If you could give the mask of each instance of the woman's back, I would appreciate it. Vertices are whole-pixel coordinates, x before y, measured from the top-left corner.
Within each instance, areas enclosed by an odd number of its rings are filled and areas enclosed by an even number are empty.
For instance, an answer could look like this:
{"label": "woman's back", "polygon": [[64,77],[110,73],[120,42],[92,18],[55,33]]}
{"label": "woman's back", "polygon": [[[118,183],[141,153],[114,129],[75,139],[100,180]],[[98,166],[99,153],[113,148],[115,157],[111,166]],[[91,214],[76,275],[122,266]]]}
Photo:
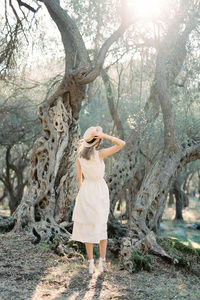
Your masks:
{"label": "woman's back", "polygon": [[105,169],[105,165],[103,161],[100,160],[98,151],[94,149],[94,154],[89,160],[82,158],[84,157],[79,157],[80,165],[81,165],[81,169],[83,173],[84,177],[85,180],[96,181],[102,179],[104,176]]}

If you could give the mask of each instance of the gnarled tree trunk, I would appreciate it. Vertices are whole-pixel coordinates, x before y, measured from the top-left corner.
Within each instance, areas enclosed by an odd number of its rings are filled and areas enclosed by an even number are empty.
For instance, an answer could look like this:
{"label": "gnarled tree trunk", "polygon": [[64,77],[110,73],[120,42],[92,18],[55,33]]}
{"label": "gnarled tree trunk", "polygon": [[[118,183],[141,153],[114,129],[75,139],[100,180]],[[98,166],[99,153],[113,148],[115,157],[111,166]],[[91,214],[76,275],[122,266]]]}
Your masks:
{"label": "gnarled tree trunk", "polygon": [[39,239],[44,239],[51,238],[54,234],[58,233],[62,236],[69,236],[66,230],[58,225],[65,217],[68,212],[77,191],[75,182],[74,165],[74,149],[73,145],[79,136],[79,132],[77,120],[73,117],[69,102],[65,99],[59,97],[53,106],[48,109],[44,107],[40,107],[39,116],[43,130],[43,136],[38,139],[34,145],[33,154],[31,162],[32,169],[28,192],[26,194],[21,204],[13,216],[15,223],[15,231],[24,228],[28,231],[33,233]]}
{"label": "gnarled tree trunk", "polygon": [[42,135],[36,142],[34,146],[32,158],[32,171],[28,190],[21,203],[13,215],[13,219],[15,223],[14,231],[25,230],[36,237],[37,241],[44,240],[53,240],[54,237],[69,239],[69,233],[59,223],[63,221],[69,212],[70,207],[77,191],[75,180],[76,177],[74,171],[75,161],[74,144],[79,137],[78,119],[82,101],[85,97],[85,88],[86,84],[92,82],[100,74],[106,54],[109,48],[125,31],[129,24],[123,20],[118,29],[105,41],[100,49],[95,61],[91,63],[88,52],[81,35],[74,21],[71,19],[66,10],[62,9],[59,1],[51,0],[42,0],[52,18],[60,31],[66,56],[65,74],[62,81],[56,90],[52,95],[48,96],[39,110],[39,118],[43,129]]}
{"label": "gnarled tree trunk", "polygon": [[132,216],[132,223],[126,238],[123,239],[121,245],[121,260],[128,270],[131,271],[133,267],[131,261],[131,251],[135,248],[141,251],[146,251],[150,249],[156,254],[163,256],[168,257],[167,253],[157,244],[154,232],[156,232],[159,226],[164,210],[168,193],[178,173],[185,164],[197,159],[200,159],[200,139],[188,141],[188,143],[181,146],[180,150],[175,154],[163,152],[159,160],[153,165],[144,179],[140,190],[137,197]]}
{"label": "gnarled tree trunk", "polygon": [[132,272],[133,266],[131,259],[131,253],[134,248],[144,251],[150,249],[155,253],[170,258],[167,254],[157,243],[154,233],[157,229],[161,220],[164,210],[168,193],[172,184],[181,168],[187,163],[193,160],[199,159],[200,155],[200,143],[199,139],[190,140],[181,146],[176,136],[175,122],[175,118],[172,105],[170,91],[170,87],[179,73],[187,52],[185,48],[189,34],[196,27],[196,20],[194,15],[189,18],[184,31],[180,34],[180,27],[185,20],[187,10],[185,10],[176,16],[167,33],[160,45],[157,57],[154,82],[152,86],[149,100],[146,109],[152,108],[151,113],[151,118],[157,118],[160,106],[162,111],[164,126],[164,148],[149,170],[144,179],[136,200],[133,211],[131,228],[128,233],[128,237],[123,239],[121,245],[121,260],[128,270]]}

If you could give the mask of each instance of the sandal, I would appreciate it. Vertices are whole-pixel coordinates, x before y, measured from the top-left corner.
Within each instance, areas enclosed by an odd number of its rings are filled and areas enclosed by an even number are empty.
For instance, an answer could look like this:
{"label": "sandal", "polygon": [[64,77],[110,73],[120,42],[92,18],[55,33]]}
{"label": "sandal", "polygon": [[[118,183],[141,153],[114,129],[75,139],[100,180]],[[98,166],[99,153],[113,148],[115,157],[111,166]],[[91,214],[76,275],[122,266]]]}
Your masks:
{"label": "sandal", "polygon": [[92,260],[88,260],[89,264],[89,274],[93,274],[95,271],[94,259],[90,259]]}

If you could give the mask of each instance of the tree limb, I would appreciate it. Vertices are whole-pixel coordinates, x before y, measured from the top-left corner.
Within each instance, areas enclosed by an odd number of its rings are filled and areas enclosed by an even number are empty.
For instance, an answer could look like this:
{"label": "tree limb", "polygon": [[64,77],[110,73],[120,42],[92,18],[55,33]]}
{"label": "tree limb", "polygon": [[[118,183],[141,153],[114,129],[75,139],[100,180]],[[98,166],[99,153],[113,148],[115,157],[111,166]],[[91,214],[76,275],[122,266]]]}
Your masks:
{"label": "tree limb", "polygon": [[[182,11],[184,12],[179,12],[173,22],[169,25],[168,31],[166,35],[162,41],[159,47],[157,58],[156,66],[156,70],[157,74],[162,72],[165,77],[166,85],[167,89],[173,84],[176,78],[180,72],[186,55],[186,43],[188,39],[190,32],[194,29],[197,24],[197,18],[192,13],[188,20],[184,31],[180,34],[180,26],[184,23],[185,17],[188,12],[187,10]],[[146,103],[145,107],[145,111],[149,111],[151,115],[150,118],[152,121],[158,117],[160,105],[159,100],[157,80],[161,76],[156,77],[156,72],[155,77],[150,91],[150,95]],[[162,64],[160,63],[162,60]]]}
{"label": "tree limb", "polygon": [[119,26],[119,27],[103,44],[99,51],[95,64],[95,66],[91,71],[84,73],[80,73],[80,78],[78,78],[78,82],[81,84],[87,84],[95,80],[99,75],[103,65],[107,52],[111,45],[121,37],[127,28],[130,24],[131,23],[124,23]]}
{"label": "tree limb", "polygon": [[102,70],[101,73],[102,78],[105,86],[106,94],[107,99],[110,113],[114,123],[117,129],[118,134],[121,139],[124,139],[124,132],[122,123],[119,117],[118,112],[114,104],[114,98],[111,86],[109,77],[106,71],[104,70]]}
{"label": "tree limb", "polygon": [[[90,61],[88,53],[86,49],[85,44],[79,31],[75,23],[68,14],[67,11],[61,8],[59,1],[51,0],[44,0],[43,2],[48,10],[50,15],[56,24],[61,34],[62,39],[67,59],[66,72],[73,69],[78,67],[81,68],[90,68]],[[76,64],[75,61],[75,55],[76,57]],[[76,54],[77,51],[77,56]]]}
{"label": "tree limb", "polygon": [[200,137],[194,137],[187,140],[187,141],[182,143],[181,146],[183,152],[182,163],[184,165],[193,161],[200,159]]}
{"label": "tree limb", "polygon": [[34,9],[33,7],[26,3],[20,0],[17,0],[19,7],[22,7],[23,6],[32,12],[35,13],[38,11],[41,6],[39,5],[37,9]]}

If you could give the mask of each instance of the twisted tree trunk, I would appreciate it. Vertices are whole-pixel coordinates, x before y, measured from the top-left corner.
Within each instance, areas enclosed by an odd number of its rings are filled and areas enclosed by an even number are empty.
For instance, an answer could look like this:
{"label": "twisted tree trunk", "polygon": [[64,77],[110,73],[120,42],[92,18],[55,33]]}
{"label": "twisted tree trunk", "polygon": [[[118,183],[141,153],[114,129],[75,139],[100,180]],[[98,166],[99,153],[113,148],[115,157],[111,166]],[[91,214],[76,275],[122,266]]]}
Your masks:
{"label": "twisted tree trunk", "polygon": [[20,230],[26,227],[26,231],[32,232],[38,239],[50,239],[54,234],[59,233],[59,235],[69,237],[67,231],[58,225],[65,217],[68,212],[77,191],[75,182],[74,165],[74,152],[73,143],[77,140],[79,133],[77,120],[73,118],[68,101],[65,102],[66,106],[64,106],[62,98],[58,98],[54,106],[47,109],[44,107],[40,107],[39,116],[43,130],[43,136],[36,141],[33,151],[33,156],[31,161],[32,169],[28,192],[13,216],[15,224],[15,230]]}
{"label": "twisted tree trunk", "polygon": [[182,145],[179,151],[175,154],[163,152],[163,153],[158,161],[154,163],[144,179],[139,194],[138,192],[136,203],[132,215],[132,223],[126,239],[125,237],[121,243],[121,259],[125,267],[130,271],[132,271],[133,265],[131,262],[131,253],[134,248],[144,252],[150,249],[156,254],[170,258],[166,252],[157,244],[154,232],[156,232],[159,226],[164,210],[166,204],[167,196],[172,184],[180,171],[184,166],[186,164],[192,161],[200,158],[200,138],[194,140],[189,140],[188,143]]}
{"label": "twisted tree trunk", "polygon": [[42,0],[52,18],[60,31],[66,56],[65,74],[62,81],[53,94],[47,96],[43,106],[39,107],[39,117],[42,127],[42,135],[35,143],[31,163],[32,167],[32,171],[28,190],[21,203],[13,215],[13,219],[15,223],[14,231],[25,230],[36,237],[36,241],[45,240],[53,240],[55,237],[68,239],[69,235],[68,231],[58,224],[66,218],[77,191],[74,169],[75,163],[74,143],[79,137],[78,119],[82,101],[85,97],[85,90],[86,84],[92,82],[101,72],[106,54],[109,48],[124,32],[130,24],[122,20],[122,23],[116,31],[105,41],[100,49],[95,61],[91,63],[88,52],[81,35],[74,21],[71,19],[66,10],[62,9],[58,0]]}
{"label": "twisted tree trunk", "polygon": [[161,220],[164,210],[168,193],[172,184],[181,168],[187,163],[200,158],[200,142],[199,138],[188,141],[186,144],[180,145],[176,135],[175,122],[175,118],[172,105],[170,91],[170,87],[179,73],[186,55],[186,50],[185,48],[190,32],[195,28],[197,19],[193,16],[189,18],[184,31],[180,33],[180,25],[185,22],[185,18],[187,11],[186,9],[175,18],[162,42],[159,47],[156,64],[155,76],[146,110],[151,108],[151,118],[157,118],[160,106],[162,111],[164,126],[164,149],[159,155],[156,162],[154,162],[145,177],[137,197],[132,216],[132,223],[127,237],[122,240],[121,245],[121,259],[123,264],[129,271],[133,271],[133,264],[131,261],[131,254],[134,248],[138,249],[145,252],[149,249],[157,254],[170,258],[164,250],[157,243],[154,233],[157,229]]}

